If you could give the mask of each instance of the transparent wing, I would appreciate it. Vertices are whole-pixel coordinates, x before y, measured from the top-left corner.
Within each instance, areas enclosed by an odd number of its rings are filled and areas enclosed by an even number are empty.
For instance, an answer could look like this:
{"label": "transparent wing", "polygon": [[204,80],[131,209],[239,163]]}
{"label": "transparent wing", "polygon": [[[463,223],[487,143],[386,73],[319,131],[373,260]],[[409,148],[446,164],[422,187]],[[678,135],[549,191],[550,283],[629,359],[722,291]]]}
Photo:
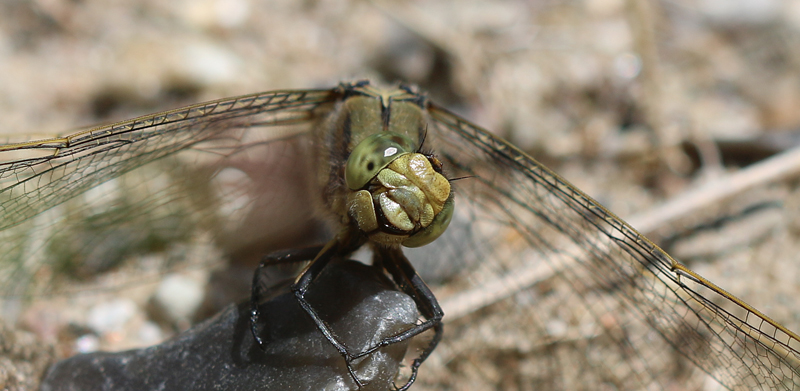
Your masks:
{"label": "transparent wing", "polygon": [[503,140],[443,109],[432,106],[429,136],[451,177],[467,177],[455,183],[457,199],[453,233],[438,244],[441,263],[472,256],[475,265],[436,291],[449,324],[443,347],[436,351],[452,374],[436,378],[455,389],[615,389],[630,390],[702,387],[708,376],[697,376],[697,367],[728,389],[800,389],[800,342],[797,335],[682,266],[646,238],[562,178]]}
{"label": "transparent wing", "polygon": [[[451,389],[642,389],[691,388],[697,367],[730,389],[794,389],[800,378],[797,336],[685,268],[582,192],[502,140],[436,106],[432,106],[428,140],[453,177],[468,177],[456,182],[456,215],[444,237],[425,247],[409,251],[411,261],[429,261],[437,266],[436,275],[447,282],[437,289],[448,322],[445,341],[423,368],[418,386],[444,384]],[[334,91],[279,91],[221,100],[143,117],[58,138],[0,146],[0,296],[18,296],[59,290],[51,281],[61,268],[109,268],[108,260],[153,252],[176,242],[209,243],[198,236],[214,234],[213,242],[230,254],[266,240],[287,247],[287,232],[301,233],[306,228],[288,229],[290,221],[304,227],[314,219],[301,178],[309,172],[307,127],[339,98]],[[424,375],[439,363],[447,364],[448,374],[427,381]],[[201,254],[179,254],[178,258],[207,255],[204,247],[185,246]],[[280,221],[278,229],[259,224]],[[267,252],[261,248],[250,251],[259,255]]]}
{"label": "transparent wing", "polygon": [[[311,119],[325,111],[336,96],[333,90],[295,90],[270,92],[218,100],[102,126],[51,139],[0,145],[0,291],[0,297],[21,296],[55,291],[51,277],[65,271],[80,275],[112,267],[116,259],[166,248],[170,243],[194,240],[203,224],[212,231],[222,231],[213,215],[226,205],[230,207],[225,213],[241,210],[242,203],[254,204],[243,189],[225,185],[241,177],[249,178],[252,188],[269,186],[255,182],[270,175],[269,168],[252,169],[247,160],[284,165],[282,176],[291,176],[297,155],[304,152],[297,135],[305,132]],[[220,185],[228,200],[227,204],[220,205]],[[234,234],[217,240],[243,241]],[[273,171],[272,181],[282,180]],[[273,199],[281,196],[267,192]]]}

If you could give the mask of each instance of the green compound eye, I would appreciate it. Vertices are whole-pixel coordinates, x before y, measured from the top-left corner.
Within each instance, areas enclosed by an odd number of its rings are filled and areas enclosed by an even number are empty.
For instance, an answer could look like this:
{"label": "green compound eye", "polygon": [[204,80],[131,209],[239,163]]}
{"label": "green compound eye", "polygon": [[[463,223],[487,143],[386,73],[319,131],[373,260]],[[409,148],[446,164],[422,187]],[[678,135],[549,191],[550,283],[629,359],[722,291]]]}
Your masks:
{"label": "green compound eye", "polygon": [[363,188],[370,180],[376,176],[378,172],[400,156],[407,153],[411,153],[415,151],[414,143],[409,137],[391,132],[382,132],[368,137],[359,143],[354,149],[350,155],[346,164],[345,171],[345,178],[347,186],[352,190],[357,190]]}
{"label": "green compound eye", "polygon": [[454,206],[454,200],[452,194],[444,205],[444,207],[441,212],[437,215],[429,226],[420,231],[401,242],[403,246],[412,248],[416,247],[420,247],[430,243],[442,235],[449,225],[453,216]]}

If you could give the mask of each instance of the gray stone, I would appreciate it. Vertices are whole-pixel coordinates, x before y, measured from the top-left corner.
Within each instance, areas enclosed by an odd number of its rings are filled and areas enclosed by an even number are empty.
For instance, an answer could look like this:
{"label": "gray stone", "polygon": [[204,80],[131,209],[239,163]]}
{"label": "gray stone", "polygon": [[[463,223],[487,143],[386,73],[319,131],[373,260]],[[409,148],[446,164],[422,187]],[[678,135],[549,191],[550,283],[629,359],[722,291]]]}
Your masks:
{"label": "gray stone", "polygon": [[[267,342],[266,351],[260,350],[250,332],[249,302],[229,306],[216,316],[157,346],[117,353],[100,352],[75,356],[50,367],[41,391],[69,390],[271,390],[351,390],[356,388],[341,356],[321,334],[306,313],[302,311],[287,283],[272,288],[270,298],[259,307],[262,311],[261,335]],[[352,261],[331,263],[311,286],[307,295],[308,300],[351,352],[357,352],[381,339],[410,327],[417,320],[417,309],[411,298],[397,290],[384,275],[372,267]],[[389,390],[409,345],[405,342],[385,347],[354,363],[353,367],[364,385],[361,390]]]}

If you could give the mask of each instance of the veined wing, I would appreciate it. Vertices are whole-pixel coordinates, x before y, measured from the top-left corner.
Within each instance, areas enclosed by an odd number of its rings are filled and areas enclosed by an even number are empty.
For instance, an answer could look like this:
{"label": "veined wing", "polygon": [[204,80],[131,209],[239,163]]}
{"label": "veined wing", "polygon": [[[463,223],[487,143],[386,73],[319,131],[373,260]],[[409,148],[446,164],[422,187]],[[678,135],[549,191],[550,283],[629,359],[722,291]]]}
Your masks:
{"label": "veined wing", "polygon": [[[30,281],[38,274],[39,285],[48,290],[52,288],[46,275],[55,273],[47,269],[75,267],[57,263],[73,263],[77,253],[103,260],[135,251],[137,246],[159,247],[178,237],[189,240],[189,227],[201,224],[202,217],[191,211],[208,200],[202,179],[191,179],[198,169],[206,171],[206,179],[223,169],[219,161],[255,151],[258,144],[277,144],[276,140],[291,140],[292,136],[305,131],[310,120],[325,110],[337,96],[334,90],[291,90],[268,92],[218,100],[145,116],[50,139],[0,145],[0,255],[0,284],[3,288],[0,297],[31,295]],[[275,155],[292,153],[285,148]],[[171,237],[159,237],[158,231]]]}
{"label": "veined wing", "polygon": [[[471,254],[481,266],[437,293],[449,324],[457,317],[468,316],[458,327],[449,326],[445,347],[438,349],[449,368],[458,368],[458,358],[465,359],[474,370],[446,378],[451,382],[464,381],[464,389],[503,388],[504,381],[540,389],[660,389],[675,386],[685,389],[700,380],[691,376],[695,365],[729,389],[800,389],[800,342],[797,335],[681,265],[630,226],[562,178],[503,140],[433,104],[429,137],[452,177],[468,177],[456,183],[457,213],[472,226],[465,236],[448,238],[461,254]],[[491,304],[491,310],[480,310],[480,317],[467,315]],[[476,373],[498,374],[478,380]]]}
{"label": "veined wing", "polygon": [[[514,373],[517,382],[547,389],[641,389],[687,384],[693,363],[731,389],[754,388],[793,389],[798,380],[798,336],[683,267],[596,202],[512,146],[436,106],[430,106],[429,142],[452,176],[470,176],[457,182],[457,215],[443,238],[412,253],[411,260],[425,254],[441,263],[474,264],[439,290],[449,326],[443,347],[435,352],[448,363],[481,350],[483,370],[509,375],[514,365],[505,365],[509,352],[524,358],[525,367]],[[302,163],[303,142],[293,142],[317,116],[323,114],[338,97],[334,90],[271,92],[201,104],[47,140],[0,146],[0,210],[2,214],[0,275],[6,296],[29,293],[29,279],[54,261],[47,256],[93,247],[92,237],[105,235],[108,242],[125,241],[136,229],[123,229],[132,221],[158,225],[154,231],[180,233],[185,226],[210,225],[209,231],[221,230],[214,217],[191,213],[197,209],[226,213],[219,205],[207,205],[208,184],[228,166],[249,174],[248,168],[236,158],[263,153],[266,158]],[[452,388],[482,385],[473,378],[475,371],[466,371],[458,376],[446,378]],[[453,324],[454,319],[508,296],[467,323]],[[84,202],[73,208],[70,200],[80,197],[120,200],[110,206]],[[145,238],[138,242],[166,242],[169,238]],[[281,183],[304,182],[287,174]],[[281,209],[299,210],[276,200]],[[190,166],[192,176],[175,169]],[[86,233],[83,237],[69,235],[72,230]],[[118,197],[105,197],[103,192],[117,193]],[[234,189],[233,204],[241,203]],[[208,174],[192,181],[198,171]],[[124,191],[129,188],[139,189],[134,195]],[[241,239],[235,233],[226,240]],[[307,169],[298,165],[300,175]]]}

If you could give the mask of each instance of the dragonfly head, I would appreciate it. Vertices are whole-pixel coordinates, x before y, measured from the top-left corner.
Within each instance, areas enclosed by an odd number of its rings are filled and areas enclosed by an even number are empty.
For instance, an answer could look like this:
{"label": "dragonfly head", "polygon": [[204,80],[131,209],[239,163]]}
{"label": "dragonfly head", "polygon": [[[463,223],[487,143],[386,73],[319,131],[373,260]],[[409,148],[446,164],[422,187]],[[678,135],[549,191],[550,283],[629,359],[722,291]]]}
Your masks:
{"label": "dragonfly head", "polygon": [[441,172],[441,164],[434,158],[415,152],[414,143],[407,137],[393,132],[382,132],[368,137],[356,146],[348,159],[345,169],[345,180],[350,192],[347,199],[348,213],[360,230],[375,242],[388,245],[401,244],[407,247],[418,247],[432,242],[445,231],[452,217],[454,204],[450,183]]}

